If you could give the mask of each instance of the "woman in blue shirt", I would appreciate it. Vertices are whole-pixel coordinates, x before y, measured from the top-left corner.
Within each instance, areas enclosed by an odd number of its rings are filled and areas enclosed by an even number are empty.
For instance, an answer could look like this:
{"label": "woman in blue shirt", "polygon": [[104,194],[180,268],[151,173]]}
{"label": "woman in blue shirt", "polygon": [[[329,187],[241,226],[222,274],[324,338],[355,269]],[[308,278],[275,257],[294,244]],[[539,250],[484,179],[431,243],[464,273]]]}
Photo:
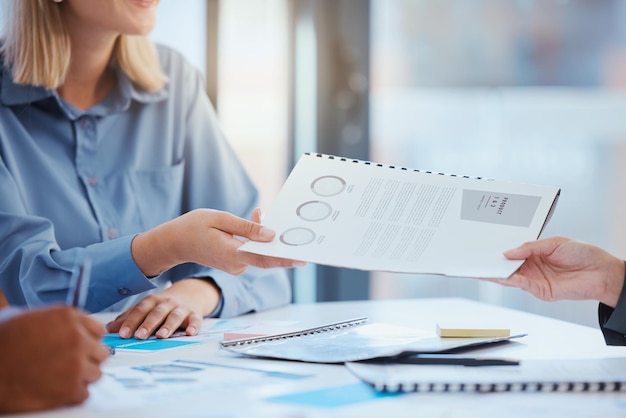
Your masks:
{"label": "woman in blue shirt", "polygon": [[106,327],[124,337],[146,338],[153,333],[165,339],[182,326],[190,336],[197,333],[203,316],[232,316],[287,304],[292,296],[285,270],[277,267],[295,267],[302,263],[236,252],[242,239],[271,240],[274,234],[259,225],[256,190],[220,130],[200,74],[173,50],[154,46],[147,36],[154,24],[158,0],[12,0],[1,48],[0,91],[0,285],[10,304],[36,306],[65,300],[72,273],[86,255],[93,261],[86,311],[121,310],[125,312]]}

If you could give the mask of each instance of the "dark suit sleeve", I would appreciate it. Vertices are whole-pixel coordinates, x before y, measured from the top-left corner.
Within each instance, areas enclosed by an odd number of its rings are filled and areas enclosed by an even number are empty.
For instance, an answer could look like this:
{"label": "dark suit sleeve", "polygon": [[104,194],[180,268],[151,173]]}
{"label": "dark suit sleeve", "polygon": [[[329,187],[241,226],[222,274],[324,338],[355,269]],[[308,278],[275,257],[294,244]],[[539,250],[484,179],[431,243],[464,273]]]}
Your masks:
{"label": "dark suit sleeve", "polygon": [[[619,300],[615,308],[612,308],[604,304],[600,303],[598,309],[598,314],[599,324],[604,336],[607,345],[626,345],[626,284],[622,290]],[[625,278],[625,285],[626,283],[626,276]]]}

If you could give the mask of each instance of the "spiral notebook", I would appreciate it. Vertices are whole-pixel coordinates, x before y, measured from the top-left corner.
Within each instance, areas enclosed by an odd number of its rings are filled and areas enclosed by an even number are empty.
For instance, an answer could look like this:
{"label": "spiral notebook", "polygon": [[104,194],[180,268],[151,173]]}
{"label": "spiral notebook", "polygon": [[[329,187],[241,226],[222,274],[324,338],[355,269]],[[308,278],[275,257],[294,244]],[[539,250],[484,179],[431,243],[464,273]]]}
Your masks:
{"label": "spiral notebook", "polygon": [[554,209],[560,193],[557,187],[498,181],[475,177],[451,175],[392,166],[322,154],[304,154],[293,169],[272,206],[265,215],[263,223],[277,232],[276,238],[268,243],[249,241],[239,248],[244,251],[332,266],[372,271],[436,274],[461,277],[506,278],[523,263],[505,259],[503,252],[539,237]]}
{"label": "spiral notebook", "polygon": [[346,365],[353,374],[379,392],[538,392],[609,392],[626,391],[626,358],[615,358],[565,359],[536,359],[522,360],[518,366],[496,366],[478,367],[430,365],[417,365],[376,363],[347,363]]}
{"label": "spiral notebook", "polygon": [[340,363],[381,358],[393,358],[418,354],[433,353],[442,353],[461,350],[465,351],[498,343],[504,343],[524,336],[524,334],[502,337],[478,338],[441,338],[434,331],[428,331],[385,323],[368,323],[367,318],[362,317],[311,328],[265,336],[225,341],[220,342],[221,348],[238,354],[249,356],[320,363]]}

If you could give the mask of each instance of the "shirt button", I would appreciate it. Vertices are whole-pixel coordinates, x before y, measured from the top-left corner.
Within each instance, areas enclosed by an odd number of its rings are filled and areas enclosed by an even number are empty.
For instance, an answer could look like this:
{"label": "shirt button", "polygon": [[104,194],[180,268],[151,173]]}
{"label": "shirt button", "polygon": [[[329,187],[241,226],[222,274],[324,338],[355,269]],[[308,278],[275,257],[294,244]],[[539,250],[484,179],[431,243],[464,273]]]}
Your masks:
{"label": "shirt button", "polygon": [[94,187],[98,184],[98,178],[94,176],[89,176],[87,180],[89,185],[89,186]]}
{"label": "shirt button", "polygon": [[110,228],[108,231],[108,237],[109,239],[113,239],[118,238],[119,235],[117,229],[114,228]]}
{"label": "shirt button", "polygon": [[129,295],[131,291],[127,288],[119,288],[118,291],[119,294],[123,296]]}
{"label": "shirt button", "polygon": [[84,116],[80,118],[79,119],[78,121],[80,126],[85,129],[90,127],[91,125],[91,121],[88,116]]}

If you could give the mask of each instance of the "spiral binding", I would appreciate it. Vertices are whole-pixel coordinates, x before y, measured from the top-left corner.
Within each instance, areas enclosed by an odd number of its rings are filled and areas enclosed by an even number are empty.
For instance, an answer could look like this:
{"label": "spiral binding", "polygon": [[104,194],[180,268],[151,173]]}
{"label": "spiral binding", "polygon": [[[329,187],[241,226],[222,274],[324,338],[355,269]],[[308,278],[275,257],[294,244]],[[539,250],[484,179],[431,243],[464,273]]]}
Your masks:
{"label": "spiral binding", "polygon": [[285,339],[299,337],[344,329],[361,325],[367,322],[367,316],[354,319],[348,320],[308,329],[291,332],[260,337],[247,338],[228,341],[223,341],[219,344],[223,347],[229,347],[247,345]]}
{"label": "spiral binding", "polygon": [[615,381],[617,382],[603,382],[599,383],[581,382],[537,382],[515,383],[461,383],[457,384],[443,383],[401,383],[403,382],[381,384],[379,383],[369,383],[372,388],[379,392],[391,393],[426,392],[430,393],[451,392],[478,392],[483,393],[506,392],[622,392],[626,391],[626,382]]}
{"label": "spiral binding", "polygon": [[356,159],[352,159],[326,154],[321,153],[317,153],[305,152],[304,155],[315,156],[321,158],[327,158],[333,160],[338,159],[336,160],[355,163],[359,163],[367,165],[374,165],[380,167],[384,167],[406,171],[411,171],[421,173],[455,177],[471,179],[484,180],[493,180],[493,179],[477,176],[459,175],[450,173],[436,172],[411,168],[402,167],[398,167],[393,165],[387,165],[379,163],[375,163],[370,161]]}

